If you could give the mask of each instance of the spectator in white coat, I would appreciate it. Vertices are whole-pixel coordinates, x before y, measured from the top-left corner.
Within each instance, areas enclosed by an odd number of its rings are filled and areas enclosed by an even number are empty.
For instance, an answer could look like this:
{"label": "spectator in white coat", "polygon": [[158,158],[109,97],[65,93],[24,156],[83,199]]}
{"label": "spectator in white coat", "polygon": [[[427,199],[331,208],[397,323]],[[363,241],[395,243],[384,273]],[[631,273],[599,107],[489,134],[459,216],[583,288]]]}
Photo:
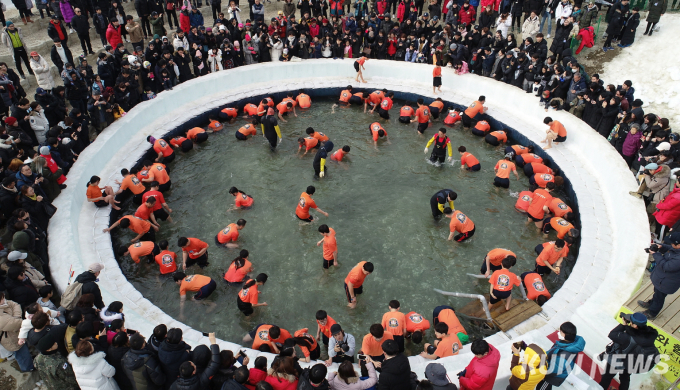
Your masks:
{"label": "spectator in white coat", "polygon": [[50,66],[42,56],[34,51],[29,54],[31,54],[29,62],[30,66],[34,73],[36,77],[37,81],[39,87],[47,91],[51,91],[53,89],[57,86],[51,74],[50,70]]}
{"label": "spectator in white coat", "polygon": [[503,13],[498,17],[497,22],[497,31],[501,31],[502,35],[504,39],[507,38],[508,30],[511,28],[512,24],[512,16],[507,13]]}
{"label": "spectator in white coat", "polygon": [[283,50],[283,44],[279,38],[275,36],[275,37],[270,38],[271,48],[270,52],[271,56],[271,61],[274,62],[278,62]]}
{"label": "spectator in white coat", "polygon": [[529,17],[525,19],[525,20],[522,26],[522,39],[525,40],[530,37],[535,41],[536,35],[540,30],[540,22],[539,18],[533,10]]}
{"label": "spectator in white coat", "polygon": [[120,390],[113,377],[115,373],[115,368],[105,361],[106,354],[103,352],[95,352],[94,348],[90,342],[86,340],[81,340],[75,348],[75,351],[70,353],[68,357],[68,361],[72,366],[76,379],[81,390]]}
{"label": "spectator in white coat", "polygon": [[222,51],[218,48],[213,48],[208,51],[208,57],[207,59],[211,72],[214,72],[223,70],[222,61]]}
{"label": "spectator in white coat", "polygon": [[562,0],[557,6],[555,12],[555,17],[556,23],[560,21],[560,20],[563,21],[567,19],[571,15],[573,8],[571,3],[570,0]]}
{"label": "spectator in white coat", "polygon": [[[35,101],[30,104],[32,110],[29,116],[29,122],[31,127],[35,133],[39,143],[41,144],[45,141],[47,132],[50,128],[48,119],[46,117],[45,112],[41,105]],[[35,91],[39,93],[43,91]]]}

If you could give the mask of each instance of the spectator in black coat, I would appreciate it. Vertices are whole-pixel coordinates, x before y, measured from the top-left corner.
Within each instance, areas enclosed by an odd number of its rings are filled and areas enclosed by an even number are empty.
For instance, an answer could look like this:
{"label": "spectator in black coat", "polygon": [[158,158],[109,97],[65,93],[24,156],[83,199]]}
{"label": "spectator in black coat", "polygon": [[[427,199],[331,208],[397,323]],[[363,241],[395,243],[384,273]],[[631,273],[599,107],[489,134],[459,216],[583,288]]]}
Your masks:
{"label": "spectator in black coat", "polygon": [[196,363],[192,361],[186,361],[181,364],[179,368],[179,377],[176,382],[170,386],[170,390],[181,389],[204,389],[208,388],[210,382],[210,378],[218,371],[220,363],[220,352],[219,347],[216,342],[215,334],[210,332],[209,339],[211,344],[210,348],[211,356],[210,362],[204,370],[200,373]]}
{"label": "spectator in black coat", "polygon": [[11,266],[7,273],[7,277],[4,283],[7,291],[8,298],[21,305],[23,311],[25,311],[27,306],[32,303],[36,302],[39,297],[37,290],[26,276],[24,272],[24,268],[20,266]]}
{"label": "spectator in black coat", "polygon": [[[132,386],[129,388],[138,390],[146,388],[149,389],[159,388],[166,383],[166,376],[162,370],[160,363],[155,353],[146,348],[146,343],[143,337],[138,332],[129,337],[129,344],[130,348],[122,359],[122,367]],[[144,367],[140,374],[138,370]]]}
{"label": "spectator in black coat", "polygon": [[71,21],[71,26],[76,32],[81,44],[81,47],[85,57],[88,53],[90,54],[94,54],[90,40],[89,32],[90,26],[88,18],[83,12],[80,8],[75,8],[74,11],[75,15]]}
{"label": "spectator in black coat", "polygon": [[93,15],[92,22],[95,28],[95,30],[100,37],[103,46],[106,46],[108,44],[106,38],[106,31],[108,27],[109,23],[107,16],[108,12],[105,13],[99,6],[95,10],[95,14]]}
{"label": "spectator in black coat", "polygon": [[185,362],[190,361],[190,355],[191,347],[182,340],[183,331],[178,328],[173,328],[168,331],[166,339],[161,344],[158,351],[158,357],[162,367],[163,371],[166,375],[166,382],[164,388],[169,389],[171,384],[173,384],[180,376],[180,366]]}
{"label": "spectator in black coat", "polygon": [[[64,69],[64,64],[66,63],[70,64],[74,64],[72,54],[70,50],[67,46],[62,45],[60,41],[55,40],[53,45],[51,49],[51,59],[54,64],[58,69],[60,74]],[[66,62],[62,58],[62,54],[63,54],[66,59]],[[63,47],[63,53],[60,52]]]}
{"label": "spectator in black coat", "polygon": [[15,210],[20,207],[19,201],[20,197],[20,193],[16,187],[16,178],[13,176],[8,176],[3,179],[0,188],[0,212],[2,215],[2,219],[6,221],[11,218],[14,211]]}
{"label": "spectator in black coat", "polygon": [[118,332],[113,338],[106,354],[106,361],[115,368],[115,373],[114,378],[118,385],[122,389],[131,389],[132,385],[131,382],[123,368],[123,364],[122,360],[124,356],[130,349],[128,336],[126,332]]}
{"label": "spectator in black coat", "polygon": [[101,272],[104,268],[104,265],[100,263],[93,263],[89,265],[88,270],[82,273],[76,277],[75,281],[83,284],[82,289],[82,294],[93,294],[95,298],[94,300],[94,304],[98,309],[102,309],[106,307],[103,302],[101,292],[96,282],[97,277],[99,276]]}
{"label": "spectator in black coat", "polygon": [[413,388],[411,382],[411,370],[408,358],[399,352],[399,347],[394,340],[388,340],[383,343],[382,348],[386,359],[380,364],[381,372],[378,383],[378,390],[410,390]]}
{"label": "spectator in black coat", "polygon": [[150,6],[148,0],[135,0],[134,4],[137,14],[140,19],[141,24],[144,35],[144,39],[147,40],[149,36],[152,36],[150,23],[148,18],[150,14]]}

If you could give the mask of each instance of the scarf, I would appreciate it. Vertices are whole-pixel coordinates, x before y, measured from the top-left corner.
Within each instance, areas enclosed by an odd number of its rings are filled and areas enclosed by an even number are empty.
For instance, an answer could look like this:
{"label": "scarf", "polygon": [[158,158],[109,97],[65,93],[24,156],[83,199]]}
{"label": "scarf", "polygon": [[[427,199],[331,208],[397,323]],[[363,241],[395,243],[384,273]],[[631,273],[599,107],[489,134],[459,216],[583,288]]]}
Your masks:
{"label": "scarf", "polygon": [[60,22],[52,20],[50,22],[55,28],[58,33],[59,39],[62,41],[66,40],[65,39],[65,35],[63,30],[60,24]]}
{"label": "scarf", "polygon": [[31,196],[26,196],[30,199],[34,201],[37,201],[37,195],[35,194]]}

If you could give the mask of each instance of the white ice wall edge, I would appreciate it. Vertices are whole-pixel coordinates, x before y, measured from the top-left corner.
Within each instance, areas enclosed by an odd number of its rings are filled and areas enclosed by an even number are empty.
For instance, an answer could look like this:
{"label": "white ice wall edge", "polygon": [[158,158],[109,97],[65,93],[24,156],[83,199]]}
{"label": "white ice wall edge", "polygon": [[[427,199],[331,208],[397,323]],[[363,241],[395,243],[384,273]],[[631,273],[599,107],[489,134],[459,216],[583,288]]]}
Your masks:
{"label": "white ice wall edge", "polygon": [[[233,69],[227,72],[219,72],[178,85],[173,91],[161,93],[156,99],[141,104],[106,129],[82,154],[69,173],[69,185],[55,201],[58,210],[48,228],[52,242],[61,243],[49,247],[54,282],[62,291],[66,288],[68,271],[72,265],[76,276],[94,261],[106,263],[99,282],[105,301],[120,300],[125,304],[130,326],[148,336],[155,325],[161,323],[184,328],[186,341],[193,345],[206,341],[200,333],[171,318],[141,296],[120,273],[111,247],[110,236],[97,233],[101,221],[108,218],[108,211],[100,209],[85,201],[85,187],[91,175],[99,175],[106,184],[113,185],[121,167],[129,167],[138,160],[149,146],[145,139],[147,135],[162,136],[177,125],[193,117],[196,112],[220,107],[248,96],[300,89],[343,87],[348,84],[369,89],[388,89],[431,97],[431,66],[401,62],[370,60],[364,73],[369,82],[361,85],[354,82],[352,61],[315,60],[296,63],[270,63]],[[502,83],[472,75],[457,76],[449,69],[444,69],[442,99],[466,105],[484,94],[487,98],[488,114],[516,129],[538,145],[545,135],[544,117],[548,115],[562,122],[568,130],[568,141],[548,152],[571,182],[578,198],[583,225],[579,259],[570,278],[544,307],[544,316],[536,316],[508,332],[509,338],[522,338],[548,348],[551,344],[545,337],[557,329],[563,321],[572,320],[588,342],[586,350],[590,356],[598,354],[606,344],[608,331],[616,325],[614,314],[632,293],[647,262],[643,250],[648,244],[649,226],[643,203],[626,193],[636,188],[635,180],[618,154],[600,135],[580,120],[565,112],[545,112],[532,95]],[[488,338],[503,354],[496,388],[504,388],[509,374],[510,351],[508,337],[498,334]],[[465,347],[460,355],[438,360],[452,374],[462,370],[473,356]],[[422,378],[427,362],[422,357],[409,357],[414,371]],[[221,340],[220,345],[233,350],[246,349],[252,357],[259,353]],[[287,132],[284,124],[281,128],[285,138]],[[180,95],[183,103],[180,107],[177,99]]]}

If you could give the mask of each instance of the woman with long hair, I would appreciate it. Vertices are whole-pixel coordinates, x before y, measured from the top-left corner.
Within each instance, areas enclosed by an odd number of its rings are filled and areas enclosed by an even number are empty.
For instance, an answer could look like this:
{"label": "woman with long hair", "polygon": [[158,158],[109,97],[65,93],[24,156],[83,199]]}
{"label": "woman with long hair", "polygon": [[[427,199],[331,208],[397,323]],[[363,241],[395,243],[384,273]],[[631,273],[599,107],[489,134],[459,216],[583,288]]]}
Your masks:
{"label": "woman with long hair", "polygon": [[328,380],[331,390],[364,390],[375,386],[377,382],[377,377],[373,362],[370,357],[367,356],[365,366],[368,372],[368,379],[364,380],[360,380],[360,376],[355,371],[352,363],[348,361],[341,362],[337,372],[330,373]]}
{"label": "woman with long hair", "polygon": [[103,352],[97,352],[89,341],[84,340],[79,342],[74,351],[69,354],[68,360],[72,367],[81,390],[120,390],[117,384],[113,377],[115,374],[115,368],[105,361],[106,354]]}
{"label": "woman with long hair", "polygon": [[293,390],[297,389],[298,379],[298,371],[295,369],[294,358],[290,356],[287,356],[276,359],[268,371],[265,381],[271,385],[274,390]]}
{"label": "woman with long hair", "polygon": [[239,256],[234,259],[231,263],[229,267],[224,276],[224,280],[228,283],[232,285],[239,285],[245,281],[248,277],[247,274],[253,270],[252,263],[248,260],[249,252],[244,249],[240,251]]}

